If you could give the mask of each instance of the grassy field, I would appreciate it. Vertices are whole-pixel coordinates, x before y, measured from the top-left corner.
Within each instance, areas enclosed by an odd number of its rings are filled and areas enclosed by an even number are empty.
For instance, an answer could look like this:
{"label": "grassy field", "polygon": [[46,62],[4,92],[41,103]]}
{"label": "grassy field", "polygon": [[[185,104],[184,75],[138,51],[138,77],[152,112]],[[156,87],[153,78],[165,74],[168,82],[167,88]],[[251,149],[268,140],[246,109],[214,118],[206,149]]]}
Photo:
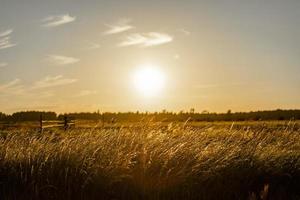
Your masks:
{"label": "grassy field", "polygon": [[48,130],[41,134],[36,130],[16,128],[2,129],[0,143],[0,193],[1,199],[205,199],[300,199],[300,127],[299,122],[265,122],[221,123],[205,123],[195,126],[173,123],[166,125],[148,122],[134,126],[104,128],[100,126],[88,127],[78,127],[65,132],[61,130]]}

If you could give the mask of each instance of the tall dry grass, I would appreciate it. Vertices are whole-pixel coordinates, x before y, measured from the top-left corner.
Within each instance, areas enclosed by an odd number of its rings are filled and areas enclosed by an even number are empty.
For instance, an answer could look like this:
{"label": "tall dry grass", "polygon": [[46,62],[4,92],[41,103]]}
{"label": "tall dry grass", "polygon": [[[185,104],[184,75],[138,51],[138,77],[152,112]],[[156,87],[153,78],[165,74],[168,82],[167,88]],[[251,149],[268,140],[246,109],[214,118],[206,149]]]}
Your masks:
{"label": "tall dry grass", "polygon": [[76,129],[68,132],[58,131],[49,131],[41,135],[34,131],[14,130],[3,132],[0,142],[0,193],[1,199],[300,199],[300,130],[290,126],[277,128],[261,127],[236,128],[229,126],[192,128],[171,124],[167,127],[146,124],[140,127],[113,129]]}

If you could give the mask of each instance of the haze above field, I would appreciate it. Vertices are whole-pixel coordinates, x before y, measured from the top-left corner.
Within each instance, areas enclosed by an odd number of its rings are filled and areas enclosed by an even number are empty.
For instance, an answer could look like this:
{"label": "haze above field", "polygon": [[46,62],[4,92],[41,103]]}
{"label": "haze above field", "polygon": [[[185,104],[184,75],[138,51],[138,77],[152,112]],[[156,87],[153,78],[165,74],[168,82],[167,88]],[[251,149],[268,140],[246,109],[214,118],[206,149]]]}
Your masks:
{"label": "haze above field", "polygon": [[147,1],[137,0],[107,1],[85,0],[51,0],[46,1],[32,0],[25,1],[9,0],[0,0],[0,111],[11,113],[18,110],[53,110],[58,112],[93,111],[99,109],[103,111],[159,111],[163,109],[176,111],[194,108],[198,111],[207,110],[214,112],[224,112],[230,109],[234,111],[264,110],[280,108],[287,109],[300,108],[300,62],[299,58],[300,52],[300,1],[294,0],[253,0],[249,1],[233,0],[222,1],[180,0],[152,0]]}

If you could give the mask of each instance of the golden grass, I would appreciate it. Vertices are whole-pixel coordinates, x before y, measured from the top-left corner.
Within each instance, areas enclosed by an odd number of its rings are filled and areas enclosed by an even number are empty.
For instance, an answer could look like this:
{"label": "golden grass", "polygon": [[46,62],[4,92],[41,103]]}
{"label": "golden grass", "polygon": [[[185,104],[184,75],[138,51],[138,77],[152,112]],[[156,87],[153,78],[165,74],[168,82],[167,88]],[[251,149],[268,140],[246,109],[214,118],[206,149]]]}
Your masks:
{"label": "golden grass", "polygon": [[35,131],[19,130],[3,131],[0,143],[0,195],[5,199],[267,199],[300,199],[300,130],[294,126],[267,127],[257,126],[236,128],[228,125],[222,127],[206,126],[196,128],[186,127],[181,124],[171,124],[166,127],[154,124],[129,128],[104,129],[100,128],[76,129],[65,132],[59,130],[45,132],[42,136]]}

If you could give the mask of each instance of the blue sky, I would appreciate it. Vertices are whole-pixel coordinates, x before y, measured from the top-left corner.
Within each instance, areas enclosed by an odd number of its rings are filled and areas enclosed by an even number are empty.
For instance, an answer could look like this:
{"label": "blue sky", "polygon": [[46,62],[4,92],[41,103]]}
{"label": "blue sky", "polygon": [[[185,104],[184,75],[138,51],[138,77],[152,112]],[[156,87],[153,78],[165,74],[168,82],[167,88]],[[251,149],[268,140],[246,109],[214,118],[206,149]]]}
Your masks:
{"label": "blue sky", "polygon": [[[146,110],[150,111],[166,109],[175,111],[186,110],[192,107],[198,111],[205,110],[221,112],[231,109],[235,111],[241,111],[284,108],[300,108],[300,77],[300,38],[300,2],[295,0],[280,1],[276,0],[257,0],[245,1],[241,0],[215,1],[188,0],[184,1],[174,0],[157,1],[127,0],[98,1],[94,0],[26,0],[0,0],[0,111],[9,113],[19,110],[53,110],[58,112],[81,111],[93,111],[99,109],[103,111],[125,111]],[[143,97],[133,86],[132,76],[137,70],[146,65],[157,66],[167,79],[164,89],[160,94],[150,98]]]}

